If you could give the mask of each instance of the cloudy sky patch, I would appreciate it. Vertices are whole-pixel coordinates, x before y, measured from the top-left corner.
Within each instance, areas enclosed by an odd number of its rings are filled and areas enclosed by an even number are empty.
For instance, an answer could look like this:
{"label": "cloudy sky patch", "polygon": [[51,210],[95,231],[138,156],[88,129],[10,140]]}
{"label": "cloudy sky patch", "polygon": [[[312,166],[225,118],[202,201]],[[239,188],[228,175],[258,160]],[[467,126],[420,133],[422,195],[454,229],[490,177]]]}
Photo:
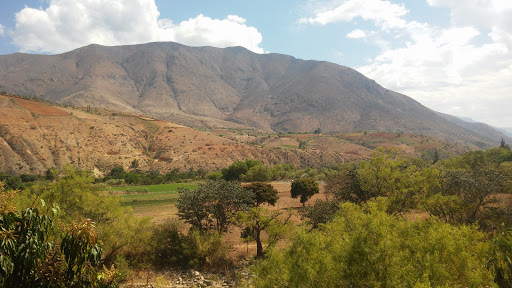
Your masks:
{"label": "cloudy sky patch", "polygon": [[318,0],[276,1],[271,0],[249,1],[227,0],[220,1],[192,0],[186,2],[175,0],[24,0],[3,2],[0,11],[0,54],[23,52],[52,54],[64,52],[93,43],[108,45],[136,44],[157,41],[173,41],[192,46],[213,46],[217,47],[242,46],[256,53],[272,52],[292,55],[298,58],[329,61],[354,68],[385,87],[405,94],[438,111],[471,118],[500,127],[512,127],[512,117],[507,109],[512,106],[512,16],[512,1],[500,0]]}

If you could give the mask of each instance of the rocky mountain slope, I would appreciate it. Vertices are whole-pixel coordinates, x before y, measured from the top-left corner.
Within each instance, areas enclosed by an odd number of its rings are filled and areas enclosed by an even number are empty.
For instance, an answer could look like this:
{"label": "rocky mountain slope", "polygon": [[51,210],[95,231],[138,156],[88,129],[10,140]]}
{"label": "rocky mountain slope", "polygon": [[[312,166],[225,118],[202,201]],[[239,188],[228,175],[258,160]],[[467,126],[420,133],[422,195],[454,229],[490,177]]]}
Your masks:
{"label": "rocky mountain slope", "polygon": [[278,132],[306,132],[320,128],[323,132],[372,131],[403,131],[423,134],[483,147],[499,143],[493,133],[473,131],[447,120],[409,97],[386,89],[352,69],[328,62],[306,61],[280,54],[256,54],[240,47],[222,49],[209,47],[192,48],[175,43],[151,43],[139,45],[109,47],[90,45],[61,55],[34,55],[18,53],[0,56],[0,91],[41,97],[47,100],[81,106],[91,106],[141,114],[186,125],[200,127],[253,127]]}
{"label": "rocky mountain slope", "polygon": [[107,172],[115,166],[119,165],[128,168],[133,160],[138,159],[140,169],[167,172],[176,168],[182,170],[194,169],[217,170],[226,167],[234,162],[249,159],[258,159],[268,164],[291,163],[297,166],[320,166],[361,159],[369,155],[372,151],[359,146],[358,153],[342,152],[265,149],[233,140],[217,136],[213,132],[201,131],[173,123],[128,113],[120,113],[97,109],[85,109],[59,107],[40,102],[0,94],[0,171],[11,174],[32,173],[42,174],[50,167],[61,167],[65,164],[71,164],[82,169],[92,170],[99,174]]}
{"label": "rocky mountain slope", "polygon": [[[249,159],[256,159],[270,165],[289,163],[299,167],[323,167],[341,162],[356,161],[369,158],[375,147],[399,148],[405,153],[416,156],[427,154],[435,150],[446,156],[462,154],[470,148],[429,137],[420,135],[401,133],[363,132],[327,135],[321,134],[270,134],[252,129],[239,129],[227,128],[202,131],[173,123],[131,113],[118,112],[90,107],[81,108],[60,106],[13,96],[0,94],[0,173],[18,174],[27,173],[43,174],[50,167],[61,167],[65,164],[71,164],[82,169],[92,170],[98,175],[104,174],[114,167],[120,165],[126,169],[130,168],[133,160],[138,160],[138,169],[165,172],[175,169],[183,171],[191,169],[198,170],[216,171],[228,166],[234,162]],[[300,142],[304,143],[305,149],[298,149]]]}

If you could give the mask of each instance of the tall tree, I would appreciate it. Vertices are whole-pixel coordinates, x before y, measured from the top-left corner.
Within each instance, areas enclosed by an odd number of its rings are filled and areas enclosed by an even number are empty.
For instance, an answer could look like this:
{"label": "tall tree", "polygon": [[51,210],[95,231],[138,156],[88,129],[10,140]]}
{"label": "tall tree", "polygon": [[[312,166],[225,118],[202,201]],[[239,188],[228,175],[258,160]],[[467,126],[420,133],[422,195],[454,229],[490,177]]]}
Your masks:
{"label": "tall tree", "polygon": [[199,184],[198,189],[190,190],[181,189],[177,205],[179,217],[200,230],[208,229],[213,227],[219,232],[225,232],[231,223],[233,218],[237,211],[250,209],[254,203],[254,196],[252,192],[242,187],[239,182],[220,180],[213,181],[208,179],[205,184]]}
{"label": "tall tree", "polygon": [[298,198],[300,195],[300,201],[305,207],[305,202],[309,200],[313,195],[319,193],[319,186],[317,182],[311,177],[302,177],[304,178],[299,178],[293,181],[291,185],[291,194],[292,198]]}

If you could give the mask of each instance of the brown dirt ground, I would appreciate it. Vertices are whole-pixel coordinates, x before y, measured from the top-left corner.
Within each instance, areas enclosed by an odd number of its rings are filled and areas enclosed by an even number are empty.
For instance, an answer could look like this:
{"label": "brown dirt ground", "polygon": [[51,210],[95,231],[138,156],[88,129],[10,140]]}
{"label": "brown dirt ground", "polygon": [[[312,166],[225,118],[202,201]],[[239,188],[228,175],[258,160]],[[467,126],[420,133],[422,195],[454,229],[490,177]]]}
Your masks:
{"label": "brown dirt ground", "polygon": [[32,112],[36,114],[48,116],[65,116],[69,115],[69,113],[60,109],[56,107],[50,106],[46,104],[29,100],[18,98],[13,97],[14,101],[21,106],[22,106],[28,109]]}

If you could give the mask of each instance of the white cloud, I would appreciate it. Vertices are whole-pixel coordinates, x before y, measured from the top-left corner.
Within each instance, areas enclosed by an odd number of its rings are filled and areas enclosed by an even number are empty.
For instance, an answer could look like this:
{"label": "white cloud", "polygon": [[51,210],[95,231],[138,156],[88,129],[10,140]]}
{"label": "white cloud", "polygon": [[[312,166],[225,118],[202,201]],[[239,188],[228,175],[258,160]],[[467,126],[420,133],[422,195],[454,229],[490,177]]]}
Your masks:
{"label": "white cloud", "polygon": [[405,15],[408,12],[403,5],[394,4],[389,1],[377,0],[348,0],[342,2],[334,7],[320,7],[316,9],[314,17],[304,18],[299,19],[299,23],[310,24],[317,24],[324,25],[337,22],[349,22],[359,17],[365,20],[371,20],[384,26],[390,28],[403,26],[405,22],[401,17]]}
{"label": "white cloud", "polygon": [[16,25],[14,29],[7,32],[14,42],[22,51],[60,53],[93,43],[105,45],[117,45],[143,43],[157,41],[176,41],[186,45],[211,46],[221,47],[234,46],[241,46],[258,53],[264,53],[260,45],[263,38],[256,28],[247,26],[244,18],[236,15],[230,15],[223,19],[214,19],[201,15],[175,25],[170,19],[159,18],[160,14],[154,0],[83,0],[79,1],[71,0],[50,0],[47,9],[24,8],[16,14]]}
{"label": "white cloud", "polygon": [[5,34],[5,29],[3,25],[1,23],[0,26],[0,36],[4,36]]}
{"label": "white cloud", "polygon": [[[470,0],[466,1],[454,0],[427,0],[428,4],[434,7],[448,7],[450,11],[451,23],[449,27],[441,27],[426,23],[406,20],[407,11],[405,7],[382,0],[347,0],[329,10],[324,7],[319,9],[313,18],[302,18],[299,22],[313,24],[325,24],[339,21],[350,22],[358,17],[371,23],[380,33],[366,33],[364,37],[382,50],[369,59],[367,64],[356,69],[390,89],[403,93],[416,99],[425,105],[439,111],[465,116],[497,126],[512,126],[512,117],[507,108],[512,106],[512,44],[512,1],[496,0]],[[379,16],[370,11],[363,11],[371,4],[383,11]],[[346,36],[356,39],[362,30],[356,28]]]}
{"label": "white cloud", "polygon": [[358,29],[352,31],[346,35],[348,38],[357,39],[361,39],[366,37],[366,32],[362,30]]}

